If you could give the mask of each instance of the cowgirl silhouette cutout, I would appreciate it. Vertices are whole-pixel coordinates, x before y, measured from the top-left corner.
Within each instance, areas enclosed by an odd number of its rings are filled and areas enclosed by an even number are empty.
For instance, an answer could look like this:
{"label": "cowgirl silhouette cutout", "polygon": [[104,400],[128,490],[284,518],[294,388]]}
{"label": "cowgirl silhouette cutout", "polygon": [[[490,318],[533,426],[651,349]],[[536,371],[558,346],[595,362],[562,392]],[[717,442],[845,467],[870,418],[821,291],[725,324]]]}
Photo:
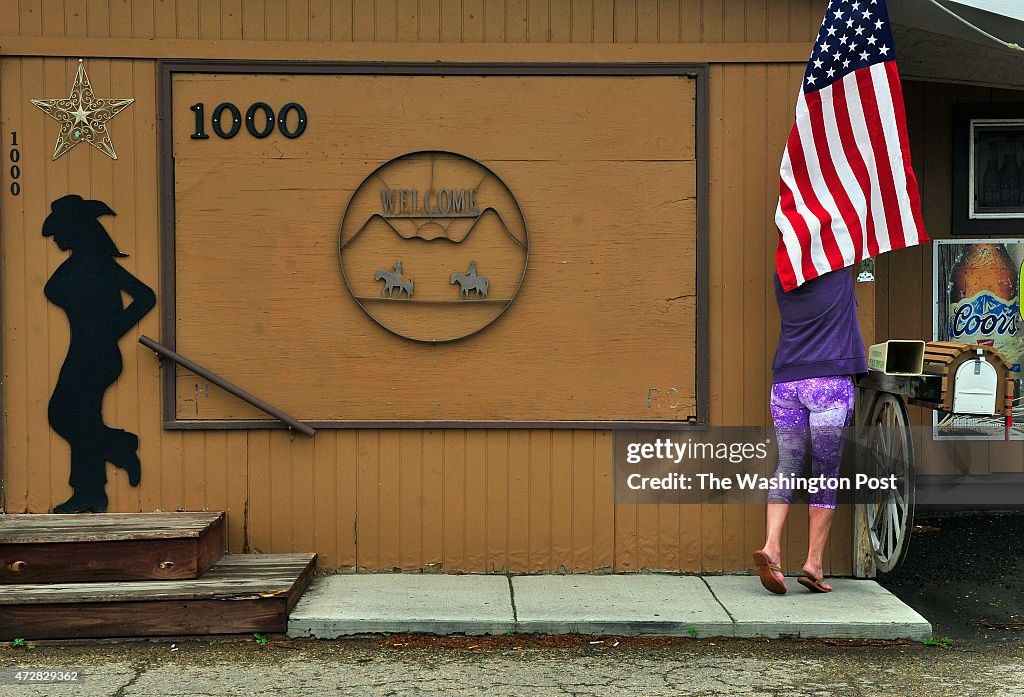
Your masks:
{"label": "cowgirl silhouette cutout", "polygon": [[[120,252],[97,217],[116,214],[104,203],[97,200],[83,200],[79,195],[68,195],[54,201],[42,228],[42,236],[51,236],[62,251],[70,250],[72,255],[53,272],[44,289],[47,299],[65,311],[70,325],[70,345],[49,403],[48,417],[51,427],[68,442],[71,450],[70,484],[74,491],[70,499],[54,508],[54,513],[104,512],[107,507],[105,462],[125,470],[132,486],[139,484],[141,474],[137,436],[127,431],[109,427],[103,422],[102,407],[104,393],[122,372],[122,359],[117,341],[156,305],[154,292],[122,267],[115,258],[128,256]],[[132,297],[132,302],[125,308],[121,291]]]}

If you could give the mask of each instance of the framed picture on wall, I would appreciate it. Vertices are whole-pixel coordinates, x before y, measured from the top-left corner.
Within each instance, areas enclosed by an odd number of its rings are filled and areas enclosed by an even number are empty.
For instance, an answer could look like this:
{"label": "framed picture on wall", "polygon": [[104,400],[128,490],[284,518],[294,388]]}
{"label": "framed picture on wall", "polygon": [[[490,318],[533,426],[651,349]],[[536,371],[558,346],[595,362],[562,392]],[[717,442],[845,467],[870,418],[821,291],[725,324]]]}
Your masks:
{"label": "framed picture on wall", "polygon": [[959,105],[955,108],[953,131],[953,209],[952,231],[954,235],[981,236],[999,234],[1024,236],[1024,103]]}

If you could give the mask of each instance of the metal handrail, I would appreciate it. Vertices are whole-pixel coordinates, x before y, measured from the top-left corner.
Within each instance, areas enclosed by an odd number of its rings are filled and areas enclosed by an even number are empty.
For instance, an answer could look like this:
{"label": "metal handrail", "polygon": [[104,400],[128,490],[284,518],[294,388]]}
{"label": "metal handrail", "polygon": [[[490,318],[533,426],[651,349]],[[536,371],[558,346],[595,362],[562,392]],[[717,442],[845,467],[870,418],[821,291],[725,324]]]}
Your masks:
{"label": "metal handrail", "polygon": [[221,388],[282,422],[292,429],[310,437],[314,436],[315,429],[256,397],[225,379],[220,377],[177,353],[171,349],[145,336],[140,336],[139,343],[152,350],[159,355],[169,359]]}

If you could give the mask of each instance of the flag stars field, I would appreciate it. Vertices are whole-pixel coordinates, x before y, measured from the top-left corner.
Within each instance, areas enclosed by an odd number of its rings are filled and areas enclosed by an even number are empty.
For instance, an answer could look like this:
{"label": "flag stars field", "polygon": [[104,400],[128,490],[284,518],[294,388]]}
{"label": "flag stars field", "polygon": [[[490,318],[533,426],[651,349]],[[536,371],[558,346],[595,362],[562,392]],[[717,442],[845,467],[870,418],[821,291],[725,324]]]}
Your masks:
{"label": "flag stars field", "polygon": [[885,0],[832,0],[827,8],[798,96],[795,122],[787,142],[780,169],[780,196],[776,216],[779,238],[776,264],[784,290],[790,290],[824,273],[847,267],[880,253],[929,241],[921,217],[917,180],[911,168],[904,107]]}
{"label": "flag stars field", "polygon": [[[815,79],[806,84],[824,87],[817,84],[826,70],[837,68],[830,63],[842,61],[841,48],[860,57],[855,63],[867,63],[872,61],[872,50],[878,50],[886,59],[891,49],[891,31],[881,29],[887,25],[880,17],[873,22],[868,20],[877,15],[867,8],[861,10],[862,3],[848,0],[832,0],[828,8],[833,12],[826,14],[817,42],[817,49],[811,57],[814,68],[820,74],[814,74]],[[876,33],[870,35],[865,39],[867,47],[857,41],[872,25]],[[885,52],[880,52],[879,41],[887,48]],[[829,79],[840,79],[844,76],[832,74]],[[843,6],[849,6],[849,14],[843,10]],[[844,64],[842,69],[847,70],[851,66]],[[861,65],[854,65],[854,69],[864,67]]]}

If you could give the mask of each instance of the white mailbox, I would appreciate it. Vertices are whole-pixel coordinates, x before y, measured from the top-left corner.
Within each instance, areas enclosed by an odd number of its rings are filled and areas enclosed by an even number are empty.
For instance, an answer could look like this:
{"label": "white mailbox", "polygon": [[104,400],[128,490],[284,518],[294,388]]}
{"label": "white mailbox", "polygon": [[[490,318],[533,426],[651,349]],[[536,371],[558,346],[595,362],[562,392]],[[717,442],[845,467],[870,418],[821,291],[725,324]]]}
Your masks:
{"label": "white mailbox", "polygon": [[978,358],[961,363],[956,369],[954,382],[953,411],[960,414],[992,415],[997,413],[997,398],[998,376],[996,369],[990,362],[979,356]]}
{"label": "white mailbox", "polygon": [[1009,418],[1014,396],[1014,374],[1004,355],[993,347],[975,344],[965,344],[954,342],[928,342],[925,347],[923,371],[925,376],[934,376],[940,378],[937,386],[933,380],[927,395],[919,397],[911,402],[953,413],[980,415],[1002,415]]}

